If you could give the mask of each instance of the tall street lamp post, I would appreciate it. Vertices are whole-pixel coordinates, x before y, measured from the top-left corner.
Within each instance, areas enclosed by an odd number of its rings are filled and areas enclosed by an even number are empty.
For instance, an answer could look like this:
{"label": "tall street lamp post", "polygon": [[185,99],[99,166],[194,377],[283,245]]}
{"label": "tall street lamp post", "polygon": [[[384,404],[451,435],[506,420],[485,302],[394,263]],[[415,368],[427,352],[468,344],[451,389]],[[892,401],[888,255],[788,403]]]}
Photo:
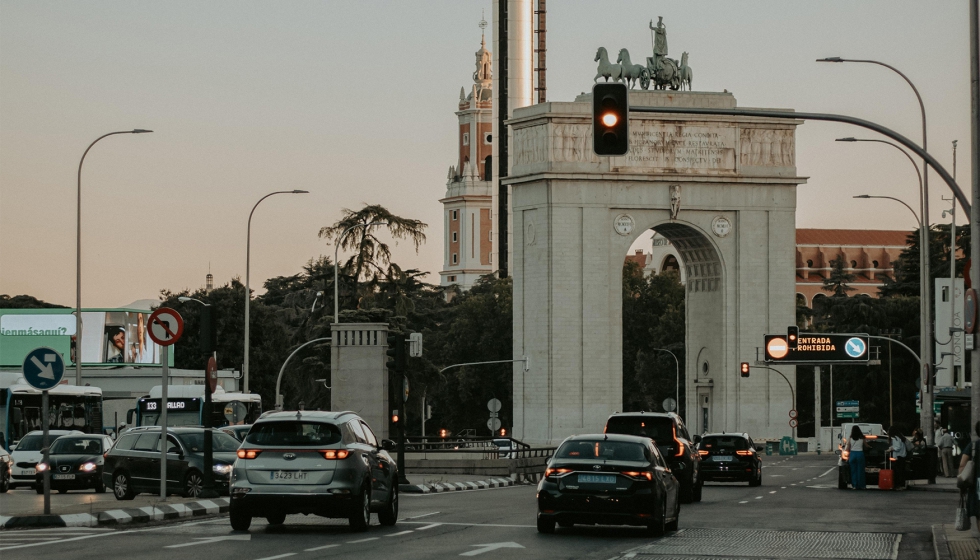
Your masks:
{"label": "tall street lamp post", "polygon": [[150,133],[152,130],[138,129],[126,131],[120,131],[104,134],[93,141],[84,152],[79,163],[77,179],[76,235],[76,311],[75,355],[74,359],[75,363],[76,385],[82,387],[81,360],[81,340],[82,330],[81,307],[81,172],[86,155],[93,146],[102,139],[112,135]]}
{"label": "tall street lamp post", "polygon": [[350,231],[357,228],[367,228],[373,226],[383,226],[390,225],[386,222],[374,222],[365,224],[356,224],[345,229],[337,239],[335,245],[335,252],[334,267],[335,271],[334,292],[334,323],[339,323],[339,294],[338,283],[339,271],[337,259],[341,241],[346,235]]}
{"label": "tall street lamp post", "polygon": [[244,337],[243,386],[243,392],[249,393],[249,359],[250,337],[250,301],[251,297],[250,292],[250,236],[251,220],[255,210],[262,201],[271,196],[278,194],[306,194],[310,191],[300,190],[293,190],[291,191],[276,191],[263,196],[253,207],[250,213],[248,221],[247,232],[246,276],[246,291],[245,314]]}
{"label": "tall street lamp post", "polygon": [[[927,281],[921,288],[921,298],[923,302],[924,329],[921,335],[920,349],[922,362],[921,380],[922,390],[920,423],[928,444],[934,444],[932,392],[931,382],[933,362],[931,304],[931,283]],[[906,75],[893,66],[879,61],[859,59],[846,59],[839,57],[828,57],[816,61],[840,63],[847,62],[873,64],[887,68],[902,77],[912,89],[920,107],[922,130],[922,149],[928,152],[926,114],[921,96],[916,87]],[[928,173],[928,164],[924,160],[921,178],[921,223],[929,224]],[[923,261],[927,266],[930,261],[928,237],[925,237],[926,242],[922,244],[920,251]],[[926,276],[926,281],[931,277]]]}

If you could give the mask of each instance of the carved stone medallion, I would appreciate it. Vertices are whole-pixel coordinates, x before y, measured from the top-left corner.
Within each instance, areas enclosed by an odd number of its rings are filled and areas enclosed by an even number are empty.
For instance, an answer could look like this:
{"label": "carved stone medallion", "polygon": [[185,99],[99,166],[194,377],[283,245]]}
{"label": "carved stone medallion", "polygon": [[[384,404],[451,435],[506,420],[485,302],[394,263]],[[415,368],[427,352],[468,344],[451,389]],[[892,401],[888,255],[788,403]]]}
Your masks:
{"label": "carved stone medallion", "polygon": [[631,234],[635,225],[634,219],[629,214],[619,214],[614,221],[614,228],[617,233],[624,236]]}
{"label": "carved stone medallion", "polygon": [[717,237],[724,238],[732,231],[732,223],[726,217],[718,216],[712,221],[711,226],[712,231]]}

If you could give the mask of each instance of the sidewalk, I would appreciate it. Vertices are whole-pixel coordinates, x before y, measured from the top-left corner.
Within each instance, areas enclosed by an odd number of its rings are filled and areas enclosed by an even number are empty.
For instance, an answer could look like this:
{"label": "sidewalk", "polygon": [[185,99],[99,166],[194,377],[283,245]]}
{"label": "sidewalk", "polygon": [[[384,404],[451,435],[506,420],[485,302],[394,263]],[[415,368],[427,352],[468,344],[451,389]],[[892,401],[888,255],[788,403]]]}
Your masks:
{"label": "sidewalk", "polygon": [[38,499],[28,500],[26,496],[11,494],[4,502],[0,517],[0,529],[51,527],[91,527],[127,523],[140,523],[226,513],[228,509],[228,498],[200,499],[188,499],[171,496],[165,503],[157,496],[141,495],[130,501],[118,501],[114,499],[98,499],[112,494],[72,494],[58,495],[59,500],[52,499],[52,515],[43,515],[43,503],[37,495],[31,492]]}
{"label": "sidewalk", "polygon": [[971,531],[956,531],[953,524],[932,525],[934,547],[935,545],[936,560],[980,560],[980,553],[978,549],[980,545],[980,536],[971,520]]}
{"label": "sidewalk", "polygon": [[936,480],[936,484],[928,484],[926,480],[916,480],[908,482],[908,491],[917,491],[940,492],[959,493],[959,490],[956,486],[956,478],[946,478],[939,475]]}

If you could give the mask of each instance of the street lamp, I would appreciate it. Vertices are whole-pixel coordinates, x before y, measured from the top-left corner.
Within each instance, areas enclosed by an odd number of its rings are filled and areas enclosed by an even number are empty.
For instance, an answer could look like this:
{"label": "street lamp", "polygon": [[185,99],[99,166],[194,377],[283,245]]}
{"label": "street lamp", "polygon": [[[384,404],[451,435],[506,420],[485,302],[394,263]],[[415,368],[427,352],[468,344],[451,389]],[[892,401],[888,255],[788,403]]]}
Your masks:
{"label": "street lamp", "polygon": [[367,228],[373,226],[385,226],[390,224],[386,222],[374,222],[365,224],[356,224],[346,228],[336,240],[334,266],[335,271],[334,292],[334,323],[339,323],[339,295],[338,284],[339,270],[337,261],[339,248],[342,240],[347,233],[356,228]]}
{"label": "street lamp", "polygon": [[676,396],[675,400],[678,414],[680,412],[679,405],[680,404],[679,397],[679,363],[677,358],[675,354],[669,350],[660,348],[656,348],[652,350],[658,351],[665,352],[669,354],[673,357],[675,362],[676,382],[676,390],[675,392]]}
{"label": "street lamp", "polygon": [[278,194],[308,194],[309,191],[303,190],[294,190],[290,191],[276,191],[268,194],[259,199],[253,207],[249,216],[247,230],[246,278],[246,291],[245,314],[244,336],[243,393],[249,393],[249,359],[250,337],[250,327],[249,323],[250,311],[250,236],[251,220],[255,210],[262,201],[271,196]]}
{"label": "street lamp", "polygon": [[[932,424],[933,414],[932,406],[931,371],[933,360],[931,344],[932,333],[931,308],[931,292],[926,282],[921,289],[924,329],[921,336],[920,347],[923,368],[920,374],[922,385],[922,411],[920,423],[928,444],[934,444]],[[817,62],[825,62],[840,63],[847,62],[873,64],[887,68],[902,77],[912,89],[920,107],[922,126],[922,151],[928,151],[926,114],[922,98],[913,82],[903,73],[893,66],[879,61],[860,59],[846,59],[839,57],[817,58]],[[921,215],[921,224],[929,224],[928,176],[928,163],[923,161],[923,174],[920,177]],[[920,250],[920,258],[927,267],[930,260],[928,237],[924,237],[925,241]]]}
{"label": "street lamp", "polygon": [[121,134],[134,134],[149,133],[153,131],[144,129],[135,129],[127,131],[120,131],[104,134],[93,141],[84,152],[79,163],[77,181],[76,236],[76,305],[75,362],[76,386],[82,386],[81,362],[81,340],[82,330],[81,307],[81,171],[86,156],[90,149],[99,141],[109,136]]}
{"label": "street lamp", "polygon": [[315,306],[317,302],[318,299],[323,295],[323,291],[318,291],[316,294],[315,298],[311,307],[311,314],[315,310]]}
{"label": "street lamp", "polygon": [[[203,479],[201,491],[197,497],[202,498],[213,498],[219,495],[214,487],[213,436],[211,429],[213,420],[212,416],[213,402],[211,386],[211,373],[206,366],[205,371],[203,425],[204,430],[203,439]],[[210,309],[211,305],[198,299],[180,295],[177,300],[181,303],[195,302],[208,309],[207,320],[210,321]],[[216,326],[212,324],[207,326],[208,337]],[[204,334],[203,321],[202,322],[202,335]],[[211,357],[216,359],[216,352]]]}

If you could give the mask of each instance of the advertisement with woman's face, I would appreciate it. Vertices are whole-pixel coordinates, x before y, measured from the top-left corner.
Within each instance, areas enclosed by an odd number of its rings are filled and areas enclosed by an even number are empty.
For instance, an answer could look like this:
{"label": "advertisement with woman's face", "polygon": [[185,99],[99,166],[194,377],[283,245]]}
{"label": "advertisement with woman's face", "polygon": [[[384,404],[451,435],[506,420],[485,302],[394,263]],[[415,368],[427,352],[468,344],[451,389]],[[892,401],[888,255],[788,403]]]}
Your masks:
{"label": "advertisement with woman's face", "polygon": [[[147,335],[145,321],[149,314],[140,312],[106,312],[98,314],[105,316],[99,344],[98,363],[119,364],[154,364],[159,362],[159,348]],[[83,348],[91,346],[93,341],[89,340],[90,333],[83,324]],[[83,363],[90,363],[90,352],[86,352],[83,356]]]}

